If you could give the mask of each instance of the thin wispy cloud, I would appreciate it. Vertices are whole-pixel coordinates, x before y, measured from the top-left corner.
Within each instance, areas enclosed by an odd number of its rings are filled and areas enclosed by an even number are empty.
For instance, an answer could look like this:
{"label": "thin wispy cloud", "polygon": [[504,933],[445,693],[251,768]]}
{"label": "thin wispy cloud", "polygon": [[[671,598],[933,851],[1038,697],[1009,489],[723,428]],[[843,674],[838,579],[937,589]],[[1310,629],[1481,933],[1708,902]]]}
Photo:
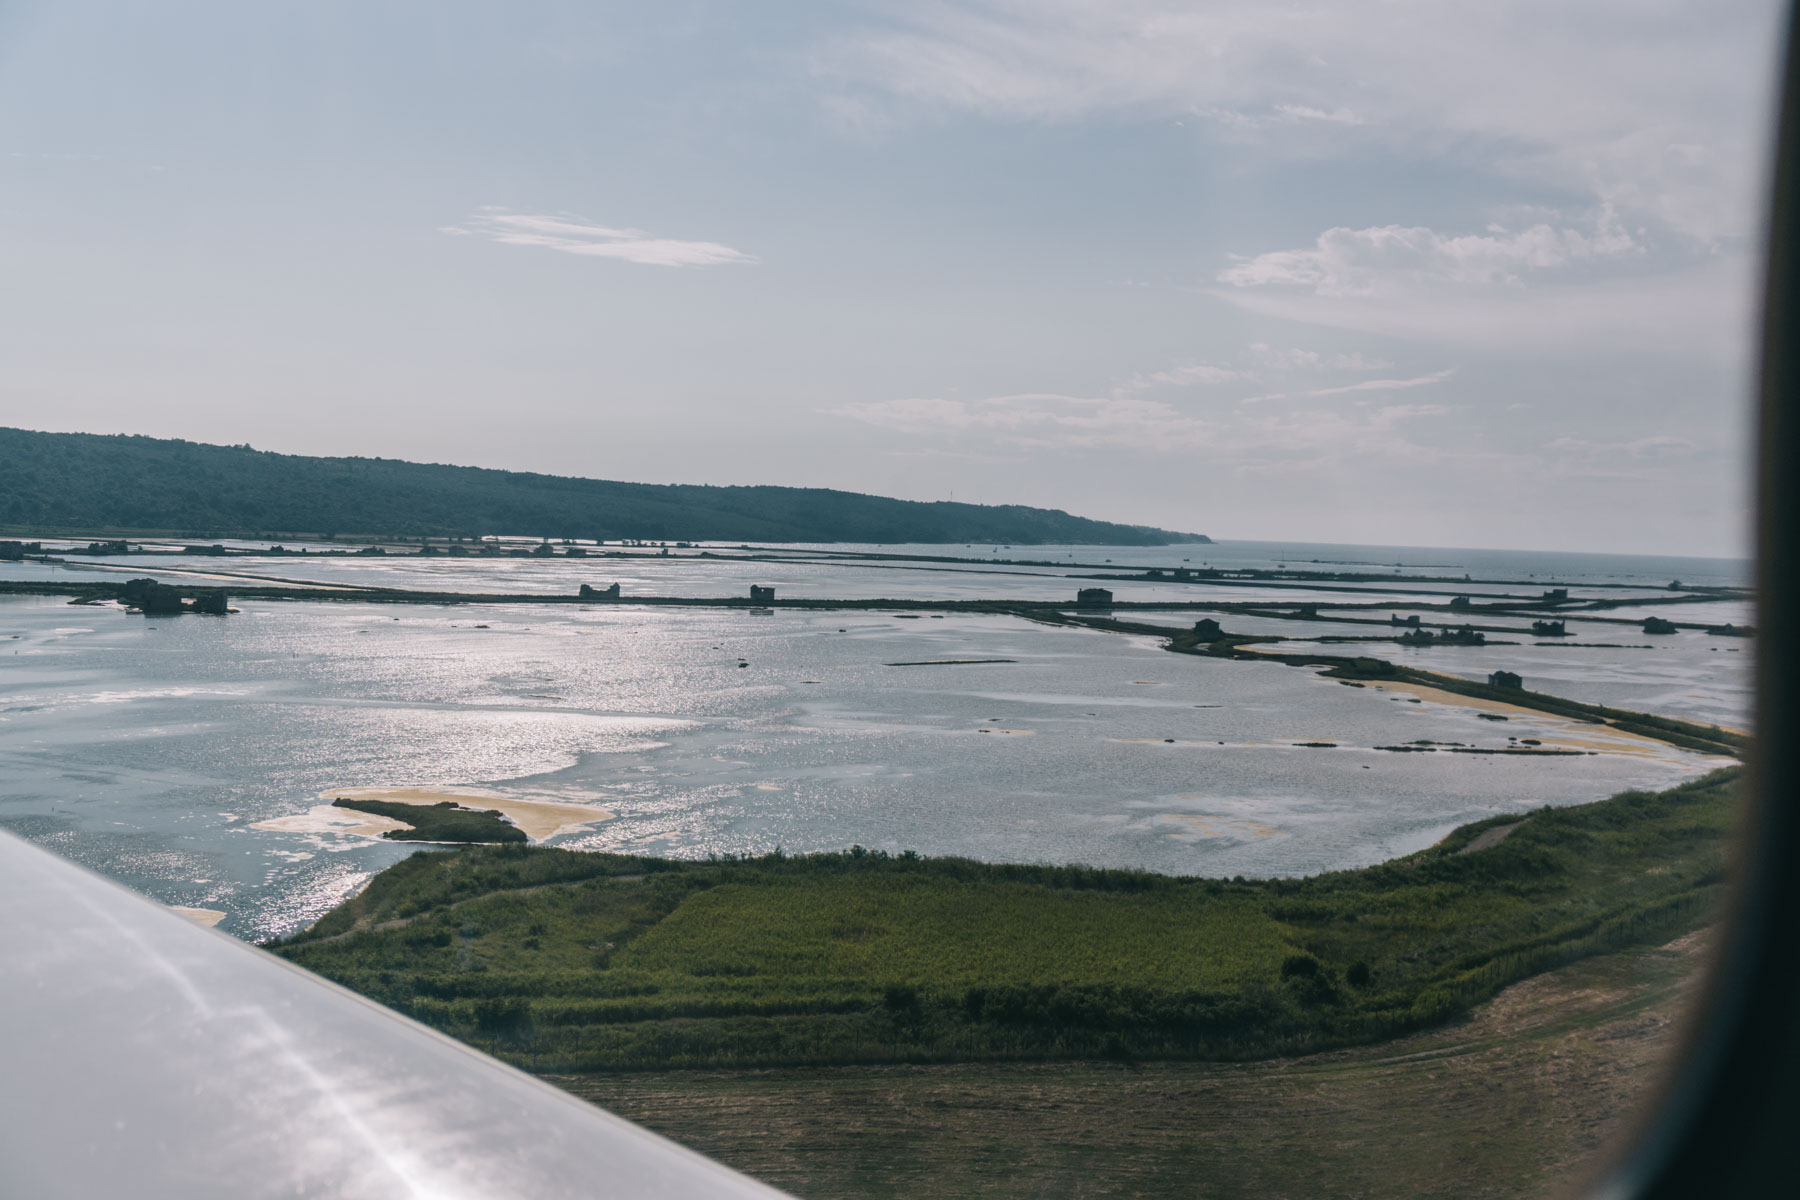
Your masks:
{"label": "thin wispy cloud", "polygon": [[1273,318],[1443,347],[1478,347],[1511,355],[1546,350],[1581,354],[1625,352],[1633,354],[1680,355],[1727,365],[1744,362],[1754,327],[1754,282],[1738,263],[1723,258],[1700,261],[1679,271],[1595,279],[1544,278],[1525,286],[1465,283],[1390,276],[1360,295],[1325,294],[1307,284],[1219,287],[1210,294],[1250,312]]}
{"label": "thin wispy cloud", "polygon": [[1249,348],[1258,366],[1267,369],[1281,371],[1303,370],[1322,371],[1374,371],[1392,368],[1395,364],[1385,359],[1367,357],[1360,351],[1330,354],[1302,349],[1297,347],[1277,351],[1266,343],[1252,343]]}
{"label": "thin wispy cloud", "polygon": [[1147,375],[1141,374],[1132,377],[1123,387],[1139,390],[1156,387],[1187,387],[1228,383],[1248,378],[1245,372],[1208,363],[1194,363],[1156,372]]}
{"label": "thin wispy cloud", "polygon": [[885,20],[833,39],[815,52],[815,71],[836,85],[835,106],[859,105],[893,121],[957,109],[1003,120],[1070,122],[1091,118],[1196,119],[1224,137],[1282,155],[1351,157],[1381,150],[1440,155],[1449,145],[1476,148],[1484,170],[1616,204],[1634,225],[1643,220],[1704,242],[1748,233],[1756,227],[1758,132],[1745,119],[1760,110],[1775,0],[1720,0],[1708,5],[1651,0],[1623,8],[1534,0],[1474,6],[1419,0],[1299,0],[1284,4],[1194,4],[1181,0],[966,0],[932,3],[889,1]]}
{"label": "thin wispy cloud", "polygon": [[1426,375],[1405,379],[1387,379],[1367,380],[1347,385],[1311,390],[1302,394],[1309,398],[1320,398],[1335,395],[1363,392],[1403,390],[1432,385],[1443,382],[1452,377],[1455,369],[1446,369]]}
{"label": "thin wispy cloud", "polygon": [[614,259],[655,266],[694,267],[757,263],[757,257],[720,243],[658,237],[639,229],[602,226],[574,216],[519,213],[496,207],[483,207],[459,226],[443,227],[442,233],[480,237],[503,244],[540,248],[579,256]]}
{"label": "thin wispy cloud", "polygon": [[974,444],[1002,451],[1081,453],[1114,450],[1142,453],[1197,455],[1234,470],[1362,459],[1441,459],[1446,452],[1418,440],[1410,430],[1417,422],[1444,416],[1453,410],[1441,405],[1394,405],[1342,408],[1315,407],[1266,412],[1233,406],[1198,415],[1165,402],[1138,396],[1085,397],[1033,394],[991,397],[973,402],[940,398],[908,398],[842,407],[831,413],[928,442],[935,438],[965,453]]}
{"label": "thin wispy cloud", "polygon": [[1348,109],[1342,107],[1329,112],[1303,105],[1277,104],[1274,110],[1291,121],[1316,121],[1334,124],[1355,126],[1363,124],[1364,120]]}
{"label": "thin wispy cloud", "polygon": [[[1451,379],[1454,368],[1413,377],[1366,380],[1294,393],[1270,393],[1237,401],[1220,390],[1227,384],[1256,382],[1256,371],[1197,363],[1150,373],[1137,372],[1099,397],[1038,392],[995,396],[973,401],[940,397],[909,397],[844,406],[828,412],[930,444],[935,440],[966,453],[978,445],[992,451],[1094,451],[1112,449],[1157,453],[1209,453],[1238,466],[1360,453],[1418,459],[1434,452],[1414,442],[1400,426],[1453,412],[1449,405],[1360,402],[1348,407],[1315,403],[1342,394],[1392,392],[1431,386]],[[1188,388],[1209,385],[1183,405],[1148,393],[1159,388]],[[1276,358],[1315,366],[1327,356],[1297,350]],[[1286,400],[1280,410],[1247,411],[1244,404]],[[1368,361],[1358,354],[1333,356],[1360,367]],[[1269,355],[1269,347],[1257,343],[1251,353]]]}
{"label": "thin wispy cloud", "polygon": [[1481,233],[1446,235],[1426,227],[1387,226],[1356,229],[1337,227],[1323,232],[1309,247],[1267,252],[1243,260],[1219,272],[1216,281],[1238,288],[1276,286],[1303,287],[1321,296],[1356,297],[1373,295],[1406,283],[1485,285],[1519,285],[1531,273],[1552,271],[1579,263],[1622,258],[1642,253],[1642,249],[1608,211],[1602,211],[1592,231],[1541,224],[1513,232],[1497,225]]}

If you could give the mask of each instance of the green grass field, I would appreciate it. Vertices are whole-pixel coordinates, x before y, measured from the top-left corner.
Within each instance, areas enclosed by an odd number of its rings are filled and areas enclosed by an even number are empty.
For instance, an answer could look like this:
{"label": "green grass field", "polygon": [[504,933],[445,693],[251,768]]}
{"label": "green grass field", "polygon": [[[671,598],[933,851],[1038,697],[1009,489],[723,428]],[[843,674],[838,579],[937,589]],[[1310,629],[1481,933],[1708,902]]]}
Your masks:
{"label": "green grass field", "polygon": [[[1735,807],[1735,769],[1660,794],[1628,793],[1598,803],[1495,819],[1462,828],[1436,847],[1375,867],[1299,880],[1224,881],[1072,867],[1014,866],[863,852],[691,863],[508,845],[419,854],[381,873],[364,892],[273,951],[512,1062],[538,1072],[1111,1058],[1243,1060],[1365,1043],[1446,1022],[1515,981],[1602,951],[1657,944],[1701,925],[1714,914]],[[1517,823],[1499,842],[1461,854],[1480,834]]]}

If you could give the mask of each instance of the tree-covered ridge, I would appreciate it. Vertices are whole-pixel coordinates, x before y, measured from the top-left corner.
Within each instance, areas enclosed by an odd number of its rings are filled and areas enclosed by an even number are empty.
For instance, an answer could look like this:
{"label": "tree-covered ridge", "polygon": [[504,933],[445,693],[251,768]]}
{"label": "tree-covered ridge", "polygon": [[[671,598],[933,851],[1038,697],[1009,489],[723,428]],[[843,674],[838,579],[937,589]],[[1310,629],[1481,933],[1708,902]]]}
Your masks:
{"label": "tree-covered ridge", "polygon": [[907,501],[825,489],[764,486],[651,485],[382,459],[308,457],[142,436],[44,433],[0,428],[0,526],[43,532],[71,530],[258,537],[324,534],[415,537],[518,534],[554,537],[816,542],[1160,545],[1201,539],[1197,535],[1084,519],[1055,509]]}

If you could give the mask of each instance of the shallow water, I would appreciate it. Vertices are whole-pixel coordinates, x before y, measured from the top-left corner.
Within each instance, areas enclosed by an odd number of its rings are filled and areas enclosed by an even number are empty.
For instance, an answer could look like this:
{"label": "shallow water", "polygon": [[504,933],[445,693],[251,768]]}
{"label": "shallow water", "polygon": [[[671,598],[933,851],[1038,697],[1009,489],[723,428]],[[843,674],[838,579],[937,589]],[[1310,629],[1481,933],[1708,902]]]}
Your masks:
{"label": "shallow water", "polygon": [[[306,812],[329,788],[410,785],[468,786],[507,795],[598,803],[617,816],[560,843],[674,855],[873,847],[1016,861],[1073,861],[1215,875],[1297,874],[1367,864],[1429,844],[1455,825],[1497,812],[1595,799],[1629,786],[1663,787],[1714,765],[1699,755],[1623,739],[1579,758],[1393,753],[1373,747],[1423,739],[1503,748],[1510,738],[1571,738],[1569,723],[1545,716],[1485,722],[1470,708],[1338,685],[1309,671],[1167,654],[1157,640],[1046,626],[1011,617],[599,607],[240,602],[238,617],[147,619],[108,606],[72,607],[55,598],[9,598],[0,611],[0,822],[171,903],[226,911],[221,927],[250,938],[289,931],[316,916],[413,848],[340,834],[261,831],[254,822]],[[392,584],[420,567],[485,591],[483,571],[557,568],[531,577],[547,585],[595,578],[594,564],[367,560],[341,577]],[[917,574],[943,597],[1050,586],[1044,581],[969,571]],[[699,564],[701,594],[735,592],[740,581],[782,582],[765,564]],[[1569,670],[1646,691],[1631,664],[1568,652]],[[1667,689],[1714,689],[1725,706],[1738,677],[1725,670],[1667,681]],[[858,568],[814,565],[820,594],[855,595]],[[1013,662],[895,667],[889,663],[971,657]],[[293,559],[254,567],[291,573]]]}

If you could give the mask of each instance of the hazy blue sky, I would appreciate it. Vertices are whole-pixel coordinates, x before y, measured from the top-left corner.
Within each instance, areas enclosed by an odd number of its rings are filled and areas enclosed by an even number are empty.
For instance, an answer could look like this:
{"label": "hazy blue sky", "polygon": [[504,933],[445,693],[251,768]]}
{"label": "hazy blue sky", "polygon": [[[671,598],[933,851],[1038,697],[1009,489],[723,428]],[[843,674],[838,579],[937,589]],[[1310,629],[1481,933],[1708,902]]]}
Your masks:
{"label": "hazy blue sky", "polygon": [[0,3],[0,425],[174,436],[300,453],[377,455],[648,481],[825,485],[915,498],[1028,503],[1233,537],[1728,554],[1743,548],[1747,370],[1764,147],[1779,8],[1773,0],[1446,3],[1096,0],[810,3]]}

